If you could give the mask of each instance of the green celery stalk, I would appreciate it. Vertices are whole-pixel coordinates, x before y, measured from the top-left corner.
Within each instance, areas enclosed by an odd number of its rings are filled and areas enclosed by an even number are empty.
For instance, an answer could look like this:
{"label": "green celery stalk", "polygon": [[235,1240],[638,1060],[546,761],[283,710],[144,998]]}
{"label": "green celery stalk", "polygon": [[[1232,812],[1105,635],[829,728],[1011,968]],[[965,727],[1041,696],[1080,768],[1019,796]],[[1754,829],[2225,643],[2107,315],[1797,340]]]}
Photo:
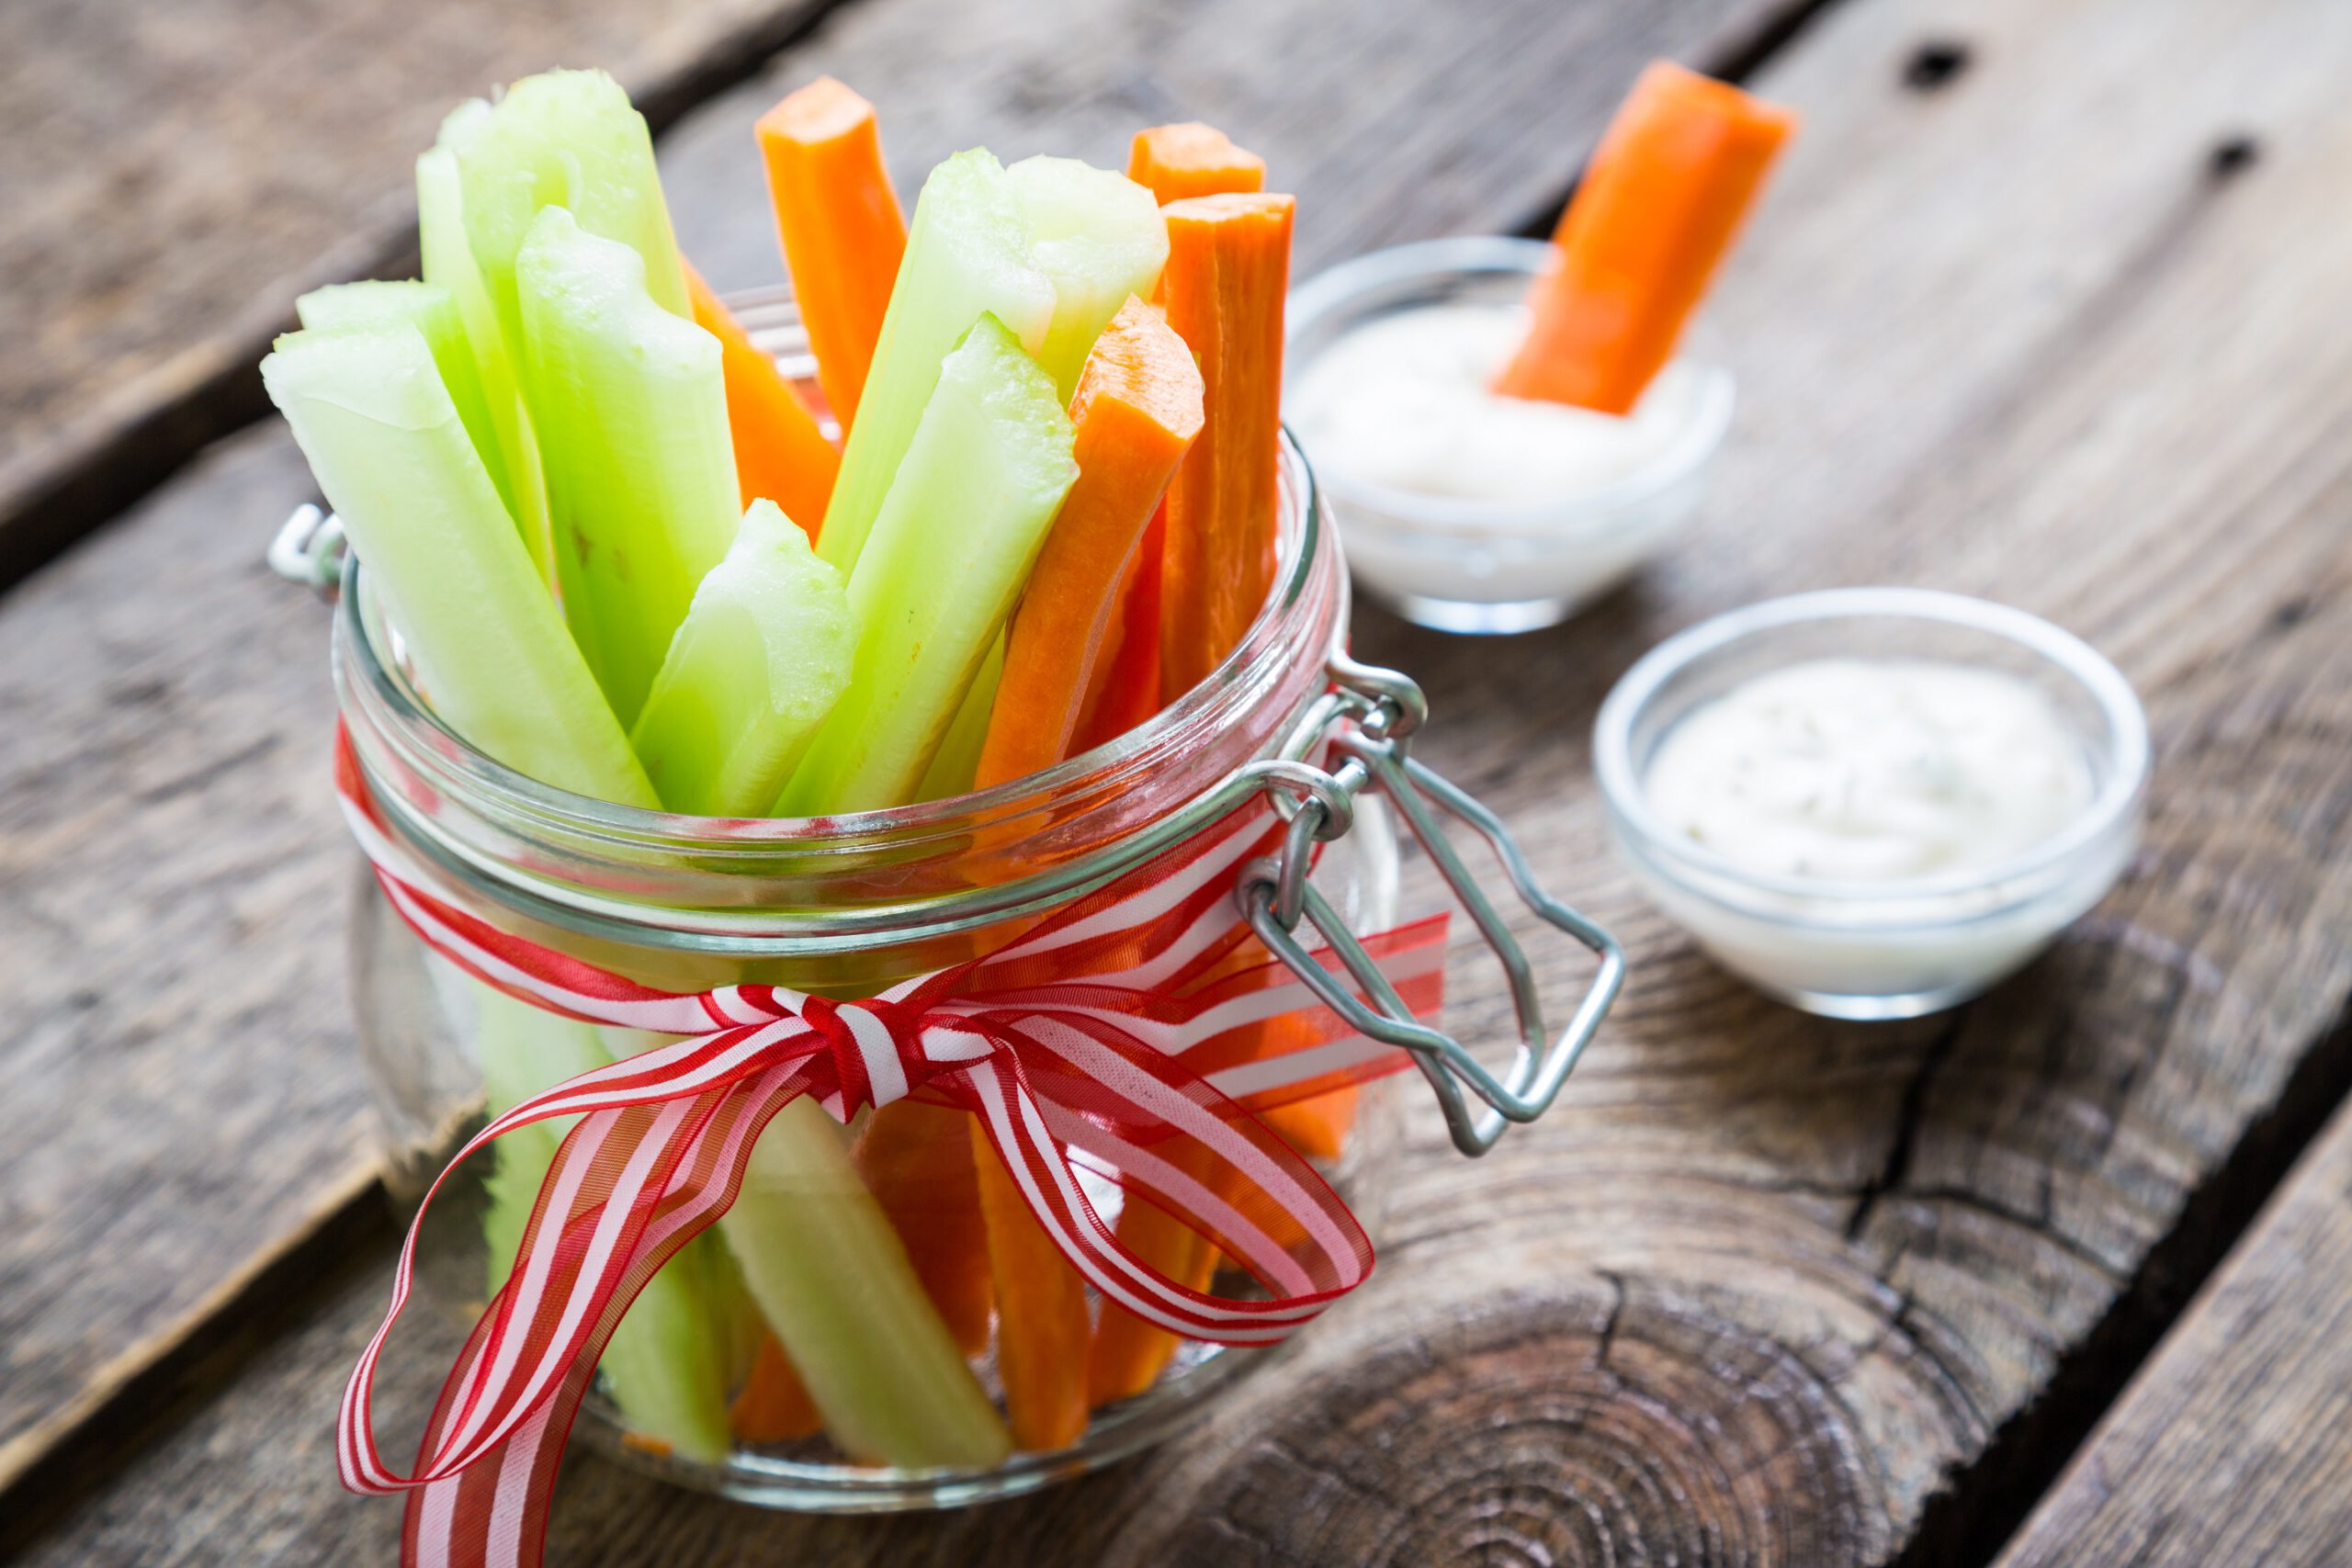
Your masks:
{"label": "green celery stalk", "polygon": [[[648,1281],[608,1341],[597,1366],[631,1427],[666,1442],[677,1452],[712,1462],[723,1457],[731,1443],[727,1402],[732,1376],[732,1325],[715,1316],[707,1283],[714,1238],[697,1237]],[[478,987],[478,1033],[490,1114],[493,1116],[569,1077],[609,1064],[613,1059],[594,1026],[545,1012],[487,987]],[[498,1164],[486,1188],[491,1207],[484,1223],[491,1253],[491,1289],[503,1285],[512,1268],[539,1187],[575,1117],[537,1122],[503,1135],[492,1149]]]}
{"label": "green celery stalk", "polygon": [[645,288],[662,308],[684,319],[692,313],[673,230],[661,188],[648,127],[617,83],[601,71],[551,71],[514,82],[495,105],[464,107],[445,120],[440,139],[458,165],[465,231],[510,353],[518,352],[522,320],[514,266],[538,210],[549,206],[566,207],[587,231],[630,246],[645,263]]}
{"label": "green celery stalk", "polygon": [[1169,255],[1167,229],[1151,191],[1124,176],[1073,159],[1040,155],[1020,161],[1006,170],[1006,181],[1033,231],[1032,255],[1056,287],[1055,313],[1036,358],[1053,377],[1058,395],[1067,405],[1095,341],[1130,295],[1149,299]]}
{"label": "green celery stalk", "polygon": [[435,284],[413,281],[365,281],[322,288],[298,298],[297,315],[305,330],[334,331],[343,329],[412,324],[424,336],[445,386],[483,465],[513,512],[507,488],[501,480],[503,455],[478,366],[469,342],[462,316],[451,292]]}
{"label": "green celery stalk", "polygon": [[[655,807],[654,792],[539,581],[442,381],[424,337],[413,324],[288,333],[261,366],[266,389],[286,416],[394,621],[441,716],[481,750],[548,784],[625,804]],[[663,1285],[667,1269],[640,1298],[604,1363],[628,1421],[688,1453],[721,1453],[726,1438],[722,1389],[711,1390],[707,1321],[694,1299],[691,1278]],[[581,1028],[478,986],[481,1057],[492,1101],[510,1104],[605,1057]],[[508,1153],[503,1139],[484,1228],[494,1257],[509,1264],[556,1137],[534,1127]]]}
{"label": "green celery stalk", "polygon": [[725,556],[734,535],[740,504],[718,343],[709,333],[662,308],[647,291],[644,264],[629,247],[587,231],[562,207],[541,209],[516,257],[527,397],[541,451],[565,615],[582,652],[623,724],[633,723],[703,576]]}
{"label": "green celery stalk", "polygon": [[1005,635],[998,635],[914,795],[916,801],[940,800],[972,791],[1002,673],[1006,644]]}
{"label": "green celery stalk", "polygon": [[778,816],[820,816],[899,805],[912,798],[1023,584],[1061,500],[1077,476],[1072,430],[1050,378],[1001,321],[984,315],[945,361],[851,580],[847,595],[861,628],[852,681],[778,803]]}
{"label": "green celery stalk", "polygon": [[260,368],[266,389],[288,423],[398,626],[438,714],[476,748],[523,773],[575,793],[631,806],[658,807],[652,787],[537,577],[443,382],[424,337],[413,325],[297,333],[281,337]]}
{"label": "green celery stalk", "polygon": [[772,805],[848,681],[856,632],[839,572],[815,556],[803,531],[763,498],[746,510],[728,555],[701,580],[632,729],[632,743],[666,807],[674,812],[719,817],[761,816]]}
{"label": "green celery stalk", "polygon": [[[733,1263],[805,1383],[835,1443],[857,1459],[910,1468],[994,1464],[1011,1451],[1011,1435],[923,1289],[899,1238],[851,1162],[848,1135],[815,1101],[803,1098],[783,1107],[754,1144],[737,1201],[718,1223]],[[663,1043],[666,1036],[607,1028],[601,1033],[616,1055],[630,1055]]]}
{"label": "green celery stalk", "polygon": [[893,1228],[851,1164],[846,1135],[816,1103],[804,1098],[786,1106],[754,1145],[738,1201],[720,1223],[756,1300],[790,1356],[836,1443],[854,1457],[906,1467],[994,1465],[1011,1450],[1010,1434],[925,1292]]}
{"label": "green celery stalk", "polygon": [[[510,352],[485,283],[472,255],[464,223],[461,181],[455,153],[448,145],[436,145],[419,156],[415,169],[424,280],[447,289],[457,306],[495,439],[497,460],[485,460],[544,581],[554,582],[551,541],[537,451]],[[490,112],[488,105],[475,99],[450,116],[443,133],[445,141],[459,128]]]}
{"label": "green celery stalk", "polygon": [[1031,257],[1029,225],[996,158],[978,149],[957,153],[934,167],[919,197],[905,251],[818,543],[819,554],[848,576],[853,572],[923,414],[945,356],[984,314],[993,314],[1032,351],[1044,345],[1055,310],[1054,286]]}

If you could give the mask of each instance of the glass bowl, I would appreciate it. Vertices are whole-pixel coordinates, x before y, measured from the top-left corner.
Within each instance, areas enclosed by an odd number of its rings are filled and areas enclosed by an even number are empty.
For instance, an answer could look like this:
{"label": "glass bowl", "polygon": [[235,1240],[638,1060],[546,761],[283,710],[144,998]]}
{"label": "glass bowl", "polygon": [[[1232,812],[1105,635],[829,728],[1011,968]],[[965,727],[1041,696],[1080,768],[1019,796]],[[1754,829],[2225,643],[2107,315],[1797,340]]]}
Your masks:
{"label": "glass bowl", "polygon": [[[2023,611],[1955,594],[1911,589],[1860,588],[1811,592],[1761,603],[1713,618],[1667,640],[1637,662],[1608,694],[1595,724],[1595,763],[1614,844],[1644,891],[1720,963],[1769,994],[1818,1015],[1852,1019],[1897,1019],[1941,1010],[1976,995],[2020,967],[2104,895],[2121,874],[2136,845],[2152,754],[2143,713],[2130,685],[2113,666],[2082,640]],[[2089,803],[2058,833],[2018,855],[1984,867],[1926,876],[1855,882],[1765,874],[1738,865],[1661,821],[1646,805],[1644,777],[1664,737],[1693,707],[1766,671],[1820,657],[1936,660],[1988,668],[2022,679],[2042,693],[2081,744],[2091,784]]]}
{"label": "glass bowl", "polygon": [[[1682,532],[1702,499],[1709,472],[1730,424],[1736,394],[1727,370],[1683,363],[1668,368],[1694,378],[1687,418],[1675,440],[1653,460],[1619,480],[1541,502],[1498,502],[1419,493],[1362,479],[1319,459],[1318,477],[1334,507],[1352,574],[1366,592],[1415,623],[1456,633],[1515,633],[1555,624],[1620,582]],[[1475,235],[1408,244],[1371,253],[1325,272],[1294,290],[1288,310],[1285,386],[1295,391],[1306,369],[1340,337],[1388,314],[1443,303],[1519,303],[1550,260],[1554,247],[1540,241]]]}

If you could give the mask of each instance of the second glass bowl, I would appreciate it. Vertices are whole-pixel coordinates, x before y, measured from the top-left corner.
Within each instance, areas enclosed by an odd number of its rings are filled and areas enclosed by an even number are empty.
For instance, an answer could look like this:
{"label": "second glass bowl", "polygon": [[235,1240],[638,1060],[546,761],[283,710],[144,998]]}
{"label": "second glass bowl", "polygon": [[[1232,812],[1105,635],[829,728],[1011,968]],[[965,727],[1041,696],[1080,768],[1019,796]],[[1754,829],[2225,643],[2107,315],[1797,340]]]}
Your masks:
{"label": "second glass bowl", "polygon": [[[1645,893],[1723,964],[1770,994],[1815,1014],[1849,1019],[1897,1019],[1941,1010],[1980,993],[2026,963],[2109,891],[2135,849],[2150,764],[2150,740],[2140,704],[2122,674],[2081,639],[2023,611],[1959,595],[1912,589],[1861,588],[1813,592],[1758,604],[1712,619],[1670,638],[1637,662],[1609,694],[1595,723],[1594,761],[1614,843]],[[1645,774],[1668,732],[1695,707],[1758,674],[1804,660],[1828,657],[1944,660],[2004,671],[2039,689],[2081,743],[2092,786],[2088,806],[2057,835],[2003,863],[1951,874],[1877,882],[1771,875],[1740,866],[1661,821],[1646,806]]]}

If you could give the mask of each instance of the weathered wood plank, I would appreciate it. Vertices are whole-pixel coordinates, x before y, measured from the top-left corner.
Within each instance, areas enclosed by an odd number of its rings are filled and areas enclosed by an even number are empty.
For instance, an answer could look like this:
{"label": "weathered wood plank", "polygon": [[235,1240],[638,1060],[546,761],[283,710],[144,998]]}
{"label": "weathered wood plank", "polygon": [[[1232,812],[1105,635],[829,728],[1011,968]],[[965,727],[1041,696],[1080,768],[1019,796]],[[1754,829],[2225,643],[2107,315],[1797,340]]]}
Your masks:
{"label": "weathered wood plank", "polygon": [[211,439],[266,411],[252,367],[301,288],[388,265],[413,266],[412,162],[449,107],[513,76],[557,63],[599,61],[668,115],[761,61],[822,7],[823,0],[700,0],[652,7],[616,0],[489,6],[451,0],[380,6],[313,0],[224,0],[94,6],[63,0],[19,0],[0,10],[0,587],[116,511]]}
{"label": "weathered wood plank", "polygon": [[[1433,696],[1428,753],[1518,822],[1542,871],[1629,940],[1634,981],[1560,1112],[1475,1167],[1453,1158],[1426,1114],[1400,1174],[1380,1278],[1187,1441],[1065,1493],[942,1521],[780,1523],[580,1464],[558,1510],[562,1562],[1439,1562],[1491,1558],[1829,1564],[1938,1558],[1925,1510],[1983,1507],[1971,1469],[1995,1439],[2030,1450],[2036,1395],[2066,1372],[2097,1326],[2156,1288],[2142,1268],[2189,1200],[2270,1116],[2292,1074],[2338,1093],[2352,1067],[2328,1030],[2352,991],[2352,545],[2333,521],[2352,500],[2352,320],[2315,310],[2352,265],[2352,222],[2331,197],[2352,131],[2336,84],[2352,65],[2352,16],[2313,0],[2255,14],[2194,0],[1997,0],[1960,17],[1925,0],[1865,0],[1818,21],[1763,84],[1808,112],[1808,133],[1713,314],[1747,405],[1700,536],[1639,586],[1574,626],[1508,645],[1453,642],[1362,612],[1358,649],[1417,671]],[[2148,697],[2160,750],[2149,841],[2123,888],[2028,976],[1951,1019],[1879,1029],[1817,1023],[1761,1002],[1708,966],[1609,867],[1585,764],[1589,716],[1610,678],[1662,633],[1758,593],[1874,579],[1986,592],[2058,617],[2113,653]],[[246,1435],[322,1416],[371,1303],[362,1284],[272,1365],[69,1521],[55,1560],[236,1556],[240,1500],[310,1492],[328,1533],[382,1528],[333,1495],[314,1435],[261,1462],[243,1454]],[[912,53],[989,59],[977,99],[960,131],[971,140],[1072,89],[1023,62],[1085,46],[1083,17],[953,20],[945,6],[877,4],[830,28],[793,64],[876,79]],[[678,169],[726,157],[751,96],[680,131]],[[1968,43],[1965,71],[1907,70],[1923,39]],[[1206,6],[1181,36],[1227,39],[1245,16]],[[1492,986],[1460,991],[1457,1024],[1497,1014]],[[182,1557],[158,1533],[168,1518],[206,1543]],[[1427,192],[1370,175],[1389,207]],[[193,1527],[172,1508],[218,1496]],[[2259,157],[2214,151],[2252,133]]]}
{"label": "weathered wood plank", "polygon": [[[259,564],[266,527],[311,488],[290,443],[275,426],[230,442],[101,537],[24,585],[0,612],[0,992],[13,1000],[21,1044],[0,1064],[0,1483],[181,1328],[214,1291],[368,1180],[363,1094],[341,992],[340,913],[347,863],[322,775],[328,720],[322,616]],[[769,279],[779,274],[746,126],[784,83],[838,67],[881,101],[901,174],[984,135],[1010,152],[1045,145],[1116,162],[1134,126],[1176,114],[1214,114],[1315,189],[1312,254],[1329,260],[1351,235],[1510,224],[1556,195],[1624,79],[1651,52],[1722,56],[1788,12],[1785,0],[1681,0],[1628,14],[1604,4],[1429,8],[1359,27],[1341,0],[1273,10],[1235,0],[1194,9],[1179,28],[1156,6],[978,8],[928,1],[847,16],[772,74],[665,143],[664,158],[685,243],[724,280]],[[1399,124],[1389,96],[1422,62],[1448,64],[1465,107],[1453,125],[1404,130],[1390,160],[1368,154]],[[1429,178],[1389,177],[1425,160]]]}
{"label": "weathered wood plank", "polygon": [[2150,1364],[2142,1371],[1999,1562],[1998,1568],[2058,1568],[2081,1562],[2176,1568],[2243,1563],[2285,1568],[2340,1563],[2352,1537],[2352,1109],[2338,1114]]}

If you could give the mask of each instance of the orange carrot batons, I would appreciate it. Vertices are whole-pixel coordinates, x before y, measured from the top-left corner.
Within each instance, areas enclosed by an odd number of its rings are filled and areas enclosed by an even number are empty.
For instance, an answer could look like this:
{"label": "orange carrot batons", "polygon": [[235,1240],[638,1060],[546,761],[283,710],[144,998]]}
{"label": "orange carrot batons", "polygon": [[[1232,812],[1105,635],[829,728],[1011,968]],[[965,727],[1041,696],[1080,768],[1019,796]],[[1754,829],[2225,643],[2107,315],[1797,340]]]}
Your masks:
{"label": "orange carrot batons", "polygon": [[822,77],[787,96],[758,120],[756,130],[766,168],[782,245],[827,400],[844,431],[854,420],[906,243],[906,223],[882,160],[873,105],[833,78]]}
{"label": "orange carrot batons", "polygon": [[1070,403],[1079,474],[1047,536],[1010,627],[1004,669],[976,778],[980,788],[1047,767],[1069,755],[1126,569],[1174,470],[1203,425],[1203,380],[1185,344],[1151,308],[1131,296],[1095,342]]}
{"label": "orange carrot batons", "polygon": [[998,1362],[1013,1439],[1020,1449],[1041,1452],[1066,1447],[1083,1434],[1088,1417],[1086,1351],[1091,1328],[1082,1280],[1034,1217],[1017,1183],[996,1154],[978,1118],[967,1118],[998,1306]]}
{"label": "orange carrot batons", "polygon": [[1234,144],[1222,131],[1204,124],[1191,122],[1159,126],[1135,134],[1126,176],[1151,190],[1159,204],[1209,195],[1263,190],[1266,170],[1264,159]]}
{"label": "orange carrot batons", "polygon": [[1284,306],[1295,202],[1286,195],[1236,193],[1178,200],[1163,208],[1170,245],[1164,280],[1168,322],[1191,348],[1204,378],[1205,419],[1169,490],[1162,581],[1161,695],[1169,701],[1203,681],[1238,642],[1266,598],[1273,573],[1279,464],[1279,412]]}
{"label": "orange carrot batons", "polygon": [[1600,142],[1582,183],[1555,232],[1557,264],[1531,291],[1533,322],[1528,338],[1495,385],[1505,395],[1556,400],[1615,414],[1627,413],[1673,350],[1773,161],[1797,124],[1794,112],[1660,61],[1645,70]]}
{"label": "orange carrot batons", "polygon": [[742,503],[767,498],[813,538],[822,519],[840,465],[839,454],[823,436],[813,415],[783,378],[772,357],[752,344],[744,330],[690,265],[684,268],[695,321],[720,340],[726,400]]}

